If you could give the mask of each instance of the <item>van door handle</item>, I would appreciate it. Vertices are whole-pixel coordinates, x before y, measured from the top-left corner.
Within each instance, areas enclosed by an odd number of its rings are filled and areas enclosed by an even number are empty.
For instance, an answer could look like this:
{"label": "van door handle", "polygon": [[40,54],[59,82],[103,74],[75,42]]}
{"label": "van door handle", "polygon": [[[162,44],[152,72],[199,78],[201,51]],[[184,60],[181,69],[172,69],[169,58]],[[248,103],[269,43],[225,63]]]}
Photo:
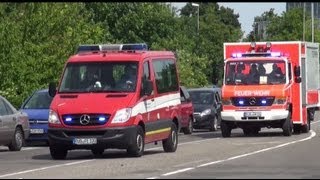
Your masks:
{"label": "van door handle", "polygon": [[153,102],[154,102],[154,98],[150,100],[152,101]]}

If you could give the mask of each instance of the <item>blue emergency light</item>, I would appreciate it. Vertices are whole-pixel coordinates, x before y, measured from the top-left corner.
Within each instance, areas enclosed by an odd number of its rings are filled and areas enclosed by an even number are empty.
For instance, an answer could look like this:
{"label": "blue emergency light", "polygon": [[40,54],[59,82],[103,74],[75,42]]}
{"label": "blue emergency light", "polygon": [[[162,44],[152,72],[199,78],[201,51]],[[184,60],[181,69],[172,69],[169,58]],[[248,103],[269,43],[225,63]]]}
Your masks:
{"label": "blue emergency light", "polygon": [[267,53],[232,53],[232,57],[234,58],[249,57],[280,57],[281,55],[281,53],[279,52],[269,52]]}
{"label": "blue emergency light", "polygon": [[146,43],[132,43],[130,44],[102,44],[84,45],[80,45],[78,48],[77,53],[82,52],[102,51],[130,51],[141,50],[148,50],[148,47]]}

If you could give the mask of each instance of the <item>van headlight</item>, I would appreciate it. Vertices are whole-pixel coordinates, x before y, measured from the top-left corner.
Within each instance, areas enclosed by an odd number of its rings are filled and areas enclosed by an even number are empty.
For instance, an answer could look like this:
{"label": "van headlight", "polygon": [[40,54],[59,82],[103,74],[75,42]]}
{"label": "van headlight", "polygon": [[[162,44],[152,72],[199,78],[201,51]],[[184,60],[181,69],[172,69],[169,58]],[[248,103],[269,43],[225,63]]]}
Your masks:
{"label": "van headlight", "polygon": [[60,122],[58,114],[54,111],[52,110],[49,111],[49,116],[48,123],[55,124],[61,124],[61,122]]}
{"label": "van headlight", "polygon": [[116,116],[112,119],[111,123],[124,123],[128,121],[130,119],[132,110],[131,108],[123,108],[125,109],[118,110],[115,115]]}

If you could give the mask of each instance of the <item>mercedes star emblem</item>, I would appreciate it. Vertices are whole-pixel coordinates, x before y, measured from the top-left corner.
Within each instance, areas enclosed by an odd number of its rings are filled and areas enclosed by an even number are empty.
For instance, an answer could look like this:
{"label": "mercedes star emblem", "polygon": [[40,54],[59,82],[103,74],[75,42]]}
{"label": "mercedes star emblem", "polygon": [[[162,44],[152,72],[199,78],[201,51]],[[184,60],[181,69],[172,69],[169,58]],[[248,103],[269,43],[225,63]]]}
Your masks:
{"label": "mercedes star emblem", "polygon": [[85,125],[89,124],[90,120],[90,116],[85,114],[86,115],[82,115],[80,118],[80,124]]}
{"label": "mercedes star emblem", "polygon": [[256,103],[256,99],[253,97],[249,99],[249,104],[251,105],[255,105]]}

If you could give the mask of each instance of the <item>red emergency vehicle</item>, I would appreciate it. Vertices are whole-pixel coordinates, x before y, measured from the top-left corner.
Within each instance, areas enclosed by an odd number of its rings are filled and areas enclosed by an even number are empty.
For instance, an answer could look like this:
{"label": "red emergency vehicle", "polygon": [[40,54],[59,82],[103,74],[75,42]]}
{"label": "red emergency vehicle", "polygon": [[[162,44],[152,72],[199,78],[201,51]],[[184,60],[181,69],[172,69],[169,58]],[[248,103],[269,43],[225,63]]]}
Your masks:
{"label": "red emergency vehicle", "polygon": [[147,51],[144,44],[129,44],[109,45],[86,45],[79,48],[77,54],[70,57],[66,63],[61,79],[57,88],[50,82],[49,89],[50,95],[54,97],[50,107],[48,136],[51,155],[53,159],[65,159],[68,151],[74,149],[90,149],[94,155],[99,156],[108,148],[126,149],[129,155],[138,157],[143,154],[145,143],[161,141],[165,152],[176,152],[178,141],[179,121],[180,87],[176,64],[176,59],[174,53],[169,51]]}
{"label": "red emergency vehicle", "polygon": [[284,42],[262,42],[224,43],[224,57],[225,61],[224,72],[224,80],[222,90],[223,106],[221,126],[222,137],[230,137],[232,128],[242,128],[245,135],[252,134],[257,134],[263,127],[274,128],[282,128],[284,136],[290,136],[293,131],[297,133],[301,132],[305,133],[310,130],[310,123],[313,119],[314,111],[318,109],[320,105],[319,94],[320,90],[319,63],[319,44],[315,43],[296,41],[288,41]]}

